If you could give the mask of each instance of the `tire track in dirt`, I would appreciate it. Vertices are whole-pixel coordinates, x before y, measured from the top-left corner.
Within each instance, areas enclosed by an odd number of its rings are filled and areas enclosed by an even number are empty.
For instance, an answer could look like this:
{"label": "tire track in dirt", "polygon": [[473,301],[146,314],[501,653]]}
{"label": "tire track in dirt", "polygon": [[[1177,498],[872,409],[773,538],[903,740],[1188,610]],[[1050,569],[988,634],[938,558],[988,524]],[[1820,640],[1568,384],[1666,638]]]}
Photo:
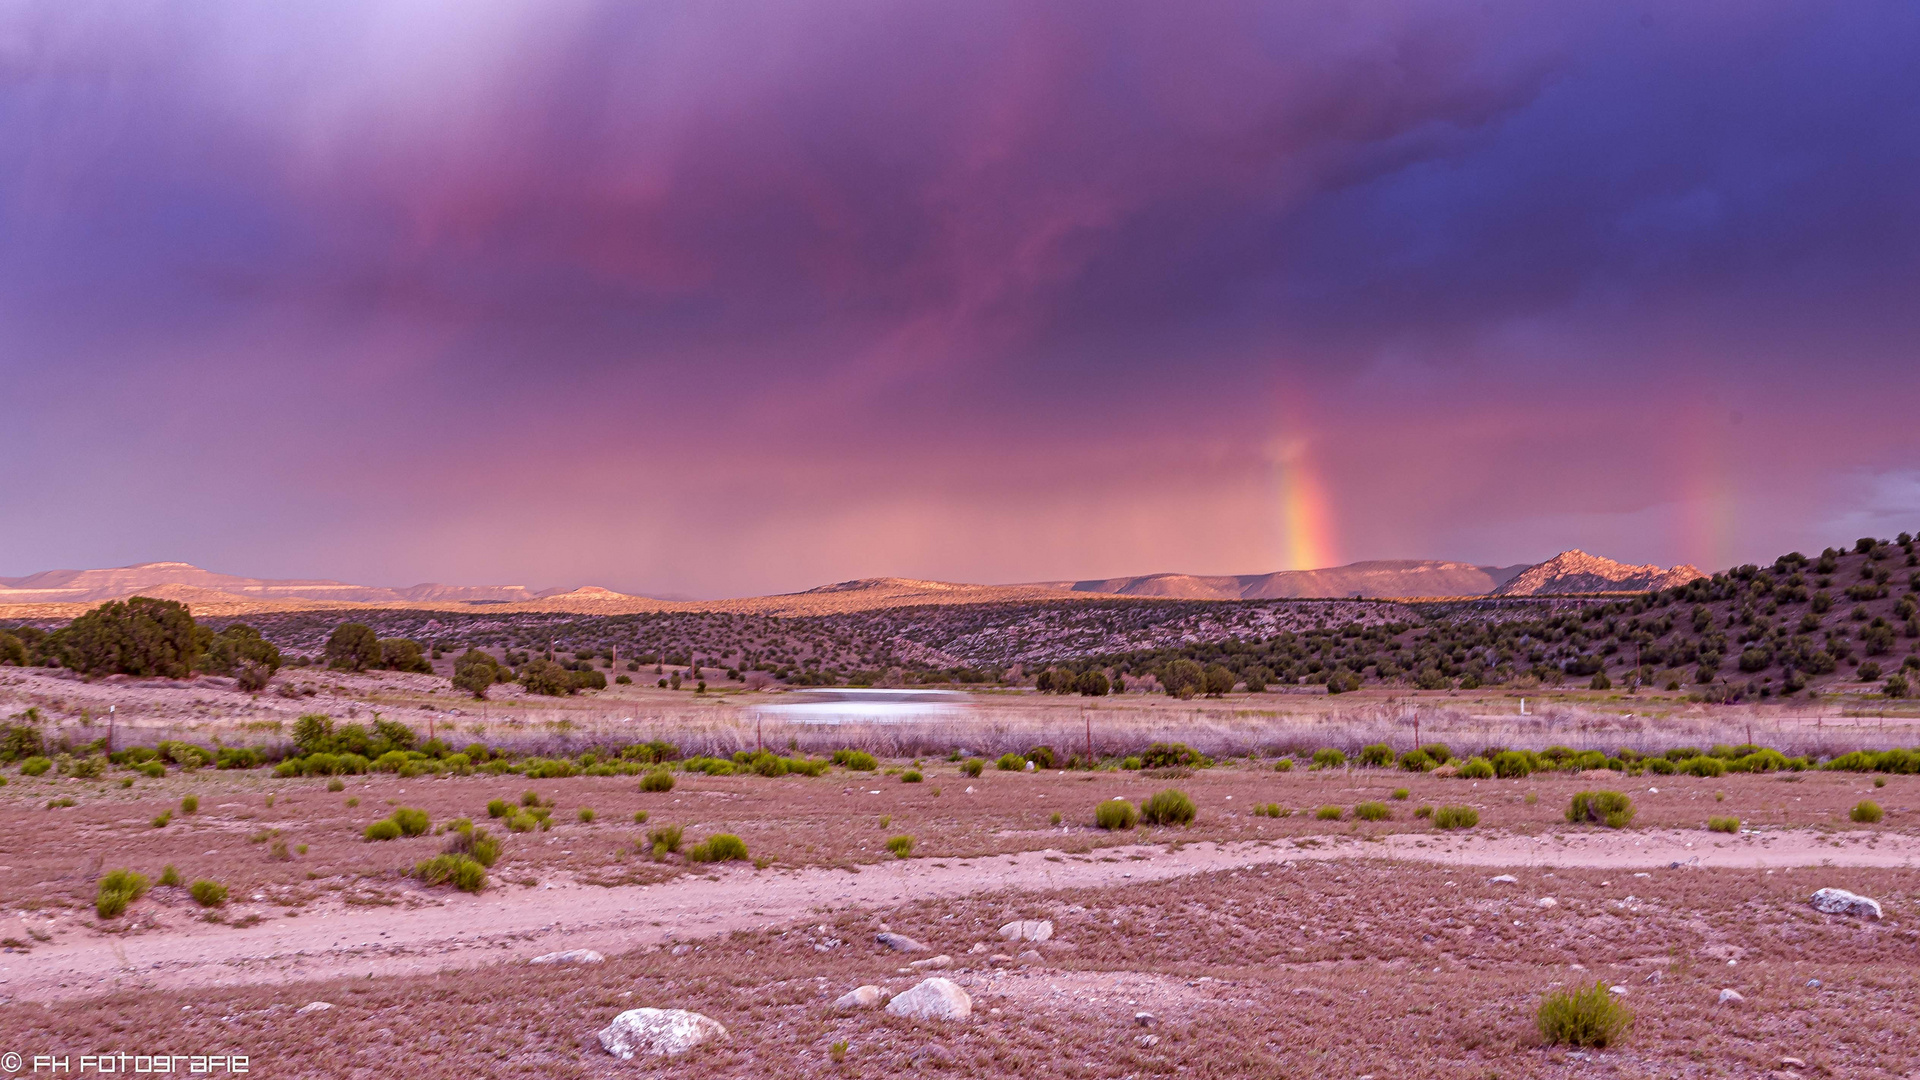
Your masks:
{"label": "tire track in dirt", "polygon": [[1764,831],[1733,836],[1673,830],[1541,834],[1394,834],[1374,840],[1292,841],[1112,847],[1074,854],[1044,850],[962,859],[927,858],[864,866],[857,872],[827,868],[763,871],[740,868],[648,886],[599,887],[557,879],[532,888],[498,887],[478,896],[436,894],[437,905],[404,909],[324,904],[242,929],[182,919],[143,933],[111,934],[77,926],[26,953],[0,955],[0,999],[39,1001],[83,997],[124,989],[292,983],[325,978],[411,975],[529,958],[546,952],[585,948],[608,953],[800,922],[811,915],[1008,890],[1033,891],[1143,883],[1251,866],[1311,860],[1369,858],[1493,868],[1738,868],[1831,865],[1835,867],[1920,867],[1920,837],[1882,832]]}

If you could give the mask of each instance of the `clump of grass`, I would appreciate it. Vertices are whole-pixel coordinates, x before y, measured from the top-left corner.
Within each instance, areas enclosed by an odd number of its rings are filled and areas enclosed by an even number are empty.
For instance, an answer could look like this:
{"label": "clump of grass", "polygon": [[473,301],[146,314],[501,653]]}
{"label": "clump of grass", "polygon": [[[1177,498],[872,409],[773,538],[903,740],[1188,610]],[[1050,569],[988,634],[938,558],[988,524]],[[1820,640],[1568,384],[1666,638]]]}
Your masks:
{"label": "clump of grass", "polygon": [[643,824],[649,819],[649,813],[645,810],[639,810],[634,812],[633,820],[635,824]]}
{"label": "clump of grass", "polygon": [[996,760],[996,768],[1002,771],[1014,771],[1025,770],[1027,763],[1027,759],[1016,753],[1008,752]]}
{"label": "clump of grass", "polygon": [[1062,823],[1063,817],[1061,812],[1056,811],[1051,814],[1049,818],[1050,825],[1054,826],[1058,826]]}
{"label": "clump of grass", "polygon": [[1616,829],[1630,825],[1636,812],[1629,797],[1618,791],[1577,792],[1573,797],[1566,812],[1566,820],[1571,823],[1598,823]]}
{"label": "clump of grass", "polygon": [[916,769],[908,769],[901,774],[900,779],[902,783],[921,783],[924,778],[922,773]]}
{"label": "clump of grass", "polygon": [[974,778],[981,776],[984,769],[984,763],[978,759],[968,759],[961,764],[960,769],[964,775]]}
{"label": "clump of grass", "polygon": [[1148,798],[1141,806],[1141,818],[1147,825],[1187,825],[1193,821],[1197,812],[1195,805],[1187,795],[1177,789],[1166,789]]}
{"label": "clump of grass", "polygon": [[329,779],[325,789],[330,792],[339,792],[343,791],[345,786],[343,781],[337,778]]}
{"label": "clump of grass", "polygon": [[129,905],[148,891],[149,883],[145,875],[126,869],[117,869],[102,876],[99,881],[96,899],[96,910],[101,918],[114,918],[123,913]]}
{"label": "clump of grass", "polygon": [[173,864],[167,864],[163,869],[158,884],[164,887],[179,887],[183,882],[183,877]]}
{"label": "clump of grass", "polygon": [[1410,796],[1410,790],[1406,788],[1397,788],[1391,794],[1391,798],[1398,801],[1406,801]]}
{"label": "clump of grass", "polygon": [[1492,779],[1495,775],[1495,771],[1491,762],[1482,757],[1475,757],[1467,760],[1459,769],[1458,776],[1465,779]]}
{"label": "clump of grass", "polygon": [[1138,820],[1138,811],[1130,802],[1122,798],[1113,798],[1097,804],[1095,814],[1095,823],[1097,827],[1110,831],[1130,830],[1135,827]]}
{"label": "clump of grass", "polygon": [[391,818],[405,836],[418,836],[426,834],[430,828],[430,818],[425,811],[413,808],[401,807],[396,809]]}
{"label": "clump of grass", "polygon": [[1354,808],[1354,814],[1357,818],[1368,821],[1378,821],[1387,819],[1391,817],[1391,813],[1388,807],[1383,803],[1375,801],[1358,803]]}
{"label": "clump of grass", "polygon": [[1536,805],[1538,801],[1537,793],[1530,791],[1525,794],[1523,801],[1527,806]]}
{"label": "clump of grass", "polygon": [[481,863],[464,855],[452,854],[442,854],[420,862],[415,867],[414,875],[428,886],[451,884],[459,890],[471,893],[478,893],[486,887],[486,869]]}
{"label": "clump of grass", "polygon": [[269,851],[270,858],[276,861],[291,861],[292,857],[287,841],[283,837],[275,836],[270,844]]}
{"label": "clump of grass", "polygon": [[228,888],[210,879],[198,879],[190,886],[189,891],[196,903],[203,907],[218,907],[224,905],[228,897]]}
{"label": "clump of grass", "polygon": [[597,818],[597,812],[591,808],[583,807],[577,811],[577,818],[582,823],[590,824]]}
{"label": "clump of grass", "polygon": [[189,814],[196,813],[199,807],[199,798],[195,795],[189,794],[182,798],[180,805],[182,812]]}
{"label": "clump of grass", "polygon": [[1258,816],[1264,816],[1276,819],[1291,815],[1291,811],[1283,808],[1279,803],[1270,803],[1255,807],[1254,813]]}
{"label": "clump of grass", "polygon": [[488,802],[487,807],[489,818],[500,818],[508,816],[513,808],[506,800],[496,798]]}
{"label": "clump of grass", "polygon": [[749,859],[747,846],[738,835],[722,833],[713,836],[687,850],[685,856],[689,863],[708,863]]}
{"label": "clump of grass", "polygon": [[1540,1004],[1536,1019],[1536,1025],[1543,1039],[1550,1044],[1603,1048],[1618,1041],[1632,1023],[1632,1015],[1608,990],[1604,983],[1596,982],[1591,988],[1580,990],[1563,990],[1549,994]]}
{"label": "clump of grass", "polygon": [[1852,808],[1849,816],[1853,822],[1867,824],[1877,823],[1882,820],[1884,813],[1881,807],[1876,803],[1870,800],[1863,800]]}
{"label": "clump of grass", "polygon": [[1414,818],[1419,819],[1432,818],[1435,813],[1435,808],[1431,805],[1423,805],[1414,810]]}
{"label": "clump of grass", "polygon": [[49,809],[71,807],[77,805],[76,800],[70,797],[63,796],[48,801],[45,808]]}
{"label": "clump of grass", "polygon": [[1342,819],[1345,814],[1344,808],[1336,805],[1322,805],[1315,812],[1316,820],[1328,820],[1337,821]]}
{"label": "clump of grass", "polygon": [[845,1040],[835,1040],[829,1047],[831,1057],[836,1063],[844,1061],[849,1049],[849,1043]]}
{"label": "clump of grass", "polygon": [[523,792],[520,802],[523,807],[537,807],[541,805],[542,801],[537,791],[530,789]]}
{"label": "clump of grass", "polygon": [[1885,787],[1887,782],[1885,777],[1874,777],[1873,786],[1877,789]]}
{"label": "clump of grass", "polygon": [[386,841],[396,839],[403,835],[400,825],[390,817],[371,823],[363,832],[363,838],[370,842]]}
{"label": "clump of grass", "polygon": [[540,826],[540,819],[534,815],[522,812],[516,812],[506,819],[505,823],[506,827],[510,832],[521,833],[533,831]]}
{"label": "clump of grass", "polygon": [[1291,772],[1294,766],[1294,762],[1292,758],[1282,757],[1275,762],[1273,766],[1274,771],[1279,772]]}
{"label": "clump of grass", "polygon": [[347,809],[356,808],[360,803],[360,798],[356,796],[354,797],[349,797],[346,802]]}
{"label": "clump of grass", "polygon": [[916,843],[915,838],[910,835],[900,834],[889,838],[886,842],[887,849],[900,859],[905,859],[911,856]]}
{"label": "clump of grass", "polygon": [[1311,768],[1318,769],[1339,768],[1345,766],[1347,759],[1345,753],[1333,747],[1326,747],[1318,750],[1312,755]]}
{"label": "clump of grass", "polygon": [[1738,833],[1741,824],[1737,817],[1725,816],[1715,816],[1709,818],[1707,826],[1709,831],[1732,834]]}
{"label": "clump of grass", "polygon": [[875,771],[878,767],[878,761],[871,753],[850,748],[834,752],[830,759],[832,763],[852,771]]}
{"label": "clump of grass", "polygon": [[1433,812],[1433,823],[1436,828],[1447,830],[1471,828],[1479,824],[1479,812],[1472,807],[1461,805],[1441,806]]}
{"label": "clump of grass", "polygon": [[663,860],[666,855],[679,852],[682,846],[683,828],[677,825],[669,825],[650,830],[646,839],[656,861]]}
{"label": "clump of grass", "polygon": [[646,793],[661,793],[671,791],[675,783],[674,778],[666,768],[656,768],[647,772],[642,778],[639,785],[639,791]]}
{"label": "clump of grass", "polygon": [[168,825],[172,818],[173,812],[169,808],[153,818],[151,823],[154,828],[162,828]]}
{"label": "clump of grass", "polygon": [[443,854],[467,856],[486,868],[491,868],[497,862],[502,850],[500,841],[482,829],[469,828],[454,831],[442,849]]}

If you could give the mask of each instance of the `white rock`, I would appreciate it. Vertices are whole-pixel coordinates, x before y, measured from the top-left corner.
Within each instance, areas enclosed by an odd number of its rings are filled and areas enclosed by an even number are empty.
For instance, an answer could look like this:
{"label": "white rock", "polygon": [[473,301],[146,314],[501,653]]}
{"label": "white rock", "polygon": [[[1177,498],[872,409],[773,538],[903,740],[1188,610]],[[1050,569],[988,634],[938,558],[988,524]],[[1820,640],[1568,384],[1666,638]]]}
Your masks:
{"label": "white rock", "polygon": [[593,950],[577,949],[541,955],[528,961],[532,964],[598,964],[604,962],[604,956]]}
{"label": "white rock", "polygon": [[331,1010],[335,1007],[329,1002],[316,1000],[307,1004],[296,1010],[295,1015],[303,1015]]}
{"label": "white rock", "polygon": [[1489,878],[1489,883],[1503,883],[1508,884],[1517,883],[1517,878],[1512,875],[1504,874]]}
{"label": "white rock", "polygon": [[838,1008],[868,1008],[878,1004],[883,996],[881,988],[875,985],[862,985],[836,999],[834,1005]]}
{"label": "white rock", "polygon": [[964,1020],[970,1016],[972,1007],[970,998],[964,990],[948,979],[935,977],[923,981],[911,989],[893,997],[885,1008],[887,1013],[909,1019],[924,1020]]}
{"label": "white rock", "polygon": [[599,1041],[608,1054],[630,1061],[637,1053],[658,1056],[679,1055],[709,1041],[729,1038],[726,1029],[716,1021],[699,1013],[675,1009],[640,1008],[622,1012],[604,1029],[598,1032]]}
{"label": "white rock", "polygon": [[1534,902],[1536,906],[1542,908],[1552,908],[1557,906],[1557,899],[1550,897],[1543,897]]}
{"label": "white rock", "polygon": [[1825,913],[1851,915],[1879,920],[1883,918],[1882,906],[1876,900],[1841,889],[1823,888],[1814,893],[1809,903],[1815,908]]}
{"label": "white rock", "polygon": [[1722,1004],[1737,1003],[1744,1001],[1744,997],[1738,992],[1730,988],[1723,988],[1719,993],[1718,998],[1718,1002]]}
{"label": "white rock", "polygon": [[933,957],[913,961],[908,965],[910,969],[945,968],[952,966],[952,958],[944,953]]}
{"label": "white rock", "polygon": [[1049,920],[1016,920],[1000,926],[998,933],[1003,940],[1043,942],[1051,939],[1054,931],[1053,923]]}
{"label": "white rock", "polygon": [[1623,985],[1614,985],[1609,987],[1609,993],[1621,996],[1625,996],[1629,994],[1629,989]]}
{"label": "white rock", "polygon": [[876,935],[876,942],[899,952],[918,952],[927,951],[927,947],[916,940],[906,936],[889,932],[883,932]]}

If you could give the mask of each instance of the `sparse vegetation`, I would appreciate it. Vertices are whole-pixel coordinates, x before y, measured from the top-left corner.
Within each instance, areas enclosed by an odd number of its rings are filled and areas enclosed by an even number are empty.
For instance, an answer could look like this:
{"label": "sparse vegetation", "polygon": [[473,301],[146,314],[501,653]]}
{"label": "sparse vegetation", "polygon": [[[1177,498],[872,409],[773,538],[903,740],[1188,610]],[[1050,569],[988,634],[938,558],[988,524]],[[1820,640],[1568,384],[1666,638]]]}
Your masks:
{"label": "sparse vegetation", "polygon": [[190,896],[202,907],[212,908],[224,905],[228,897],[228,887],[209,879],[197,879],[189,888]]}
{"label": "sparse vegetation", "polygon": [[749,856],[747,846],[739,836],[721,832],[686,850],[685,857],[689,863],[710,863],[747,860]]}
{"label": "sparse vegetation", "polygon": [[1863,800],[1855,805],[1849,813],[1850,819],[1856,823],[1871,824],[1880,822],[1884,815],[1884,811],[1877,803],[1870,800]]}
{"label": "sparse vegetation", "polygon": [[1709,818],[1707,826],[1708,830],[1721,833],[1736,834],[1740,831],[1740,822],[1738,818],[1730,816],[1714,816]]}
{"label": "sparse vegetation", "polygon": [[1440,807],[1432,813],[1433,824],[1437,829],[1450,830],[1473,828],[1479,824],[1479,812],[1473,807],[1462,805],[1449,805]]}
{"label": "sparse vegetation", "polygon": [[1177,789],[1166,789],[1148,798],[1140,808],[1141,819],[1149,826],[1168,825],[1188,825],[1196,818],[1196,807],[1190,797]]}
{"label": "sparse vegetation", "polygon": [[1619,1041],[1631,1024],[1632,1016],[1601,981],[1588,988],[1556,991],[1548,995],[1539,1006],[1536,1018],[1537,1029],[1544,1041],[1551,1045],[1565,1044],[1580,1047],[1603,1048]]}
{"label": "sparse vegetation", "polygon": [[1630,798],[1623,793],[1615,791],[1582,791],[1573,796],[1566,813],[1566,820],[1571,823],[1595,823],[1618,829],[1631,824],[1636,812]]}
{"label": "sparse vegetation", "polygon": [[1362,820],[1371,821],[1379,821],[1391,818],[1391,812],[1386,804],[1375,801],[1368,801],[1357,804],[1354,808],[1354,816]]}
{"label": "sparse vegetation", "polygon": [[1140,815],[1132,803],[1122,798],[1104,800],[1096,805],[1095,816],[1096,827],[1110,831],[1134,829]]}
{"label": "sparse vegetation", "polygon": [[1320,820],[1335,821],[1342,820],[1345,815],[1345,809],[1338,805],[1329,804],[1318,807],[1315,812],[1315,819]]}
{"label": "sparse vegetation", "polygon": [[886,848],[898,858],[905,859],[911,856],[915,846],[915,839],[910,835],[901,834],[889,838],[886,842]]}
{"label": "sparse vegetation", "polygon": [[102,876],[98,882],[95,907],[98,915],[104,919],[117,917],[123,913],[131,903],[145,895],[149,888],[149,883],[145,875],[126,869],[116,869]]}

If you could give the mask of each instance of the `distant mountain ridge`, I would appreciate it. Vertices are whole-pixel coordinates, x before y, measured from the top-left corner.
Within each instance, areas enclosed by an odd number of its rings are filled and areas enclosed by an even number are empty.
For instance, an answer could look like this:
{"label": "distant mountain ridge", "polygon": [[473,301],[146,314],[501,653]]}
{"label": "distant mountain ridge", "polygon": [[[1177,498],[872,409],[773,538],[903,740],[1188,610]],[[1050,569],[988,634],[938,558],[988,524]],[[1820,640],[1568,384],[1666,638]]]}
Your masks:
{"label": "distant mountain ridge", "polygon": [[1186,599],[1271,599],[1343,597],[1384,598],[1427,596],[1472,596],[1493,593],[1530,567],[1526,564],[1502,567],[1433,560],[1370,560],[1324,569],[1216,576],[1169,573],[1041,584],[1075,591]]}
{"label": "distant mountain ridge", "polygon": [[1653,564],[1630,565],[1573,549],[1524,570],[1492,592],[1496,595],[1532,595],[1599,592],[1643,592],[1680,586],[1708,575],[1688,563],[1666,569]]}
{"label": "distant mountain ridge", "polygon": [[140,594],[159,595],[162,589],[185,594],[166,598],[182,599],[194,595],[217,594],[223,598],[271,600],[320,600],[364,603],[449,602],[515,602],[536,600],[568,590],[533,591],[521,586],[456,586],[428,583],[402,588],[357,585],[322,579],[258,579],[218,573],[182,562],[156,562],[109,569],[45,571],[19,578],[0,578],[0,603],[27,603],[100,602]]}

